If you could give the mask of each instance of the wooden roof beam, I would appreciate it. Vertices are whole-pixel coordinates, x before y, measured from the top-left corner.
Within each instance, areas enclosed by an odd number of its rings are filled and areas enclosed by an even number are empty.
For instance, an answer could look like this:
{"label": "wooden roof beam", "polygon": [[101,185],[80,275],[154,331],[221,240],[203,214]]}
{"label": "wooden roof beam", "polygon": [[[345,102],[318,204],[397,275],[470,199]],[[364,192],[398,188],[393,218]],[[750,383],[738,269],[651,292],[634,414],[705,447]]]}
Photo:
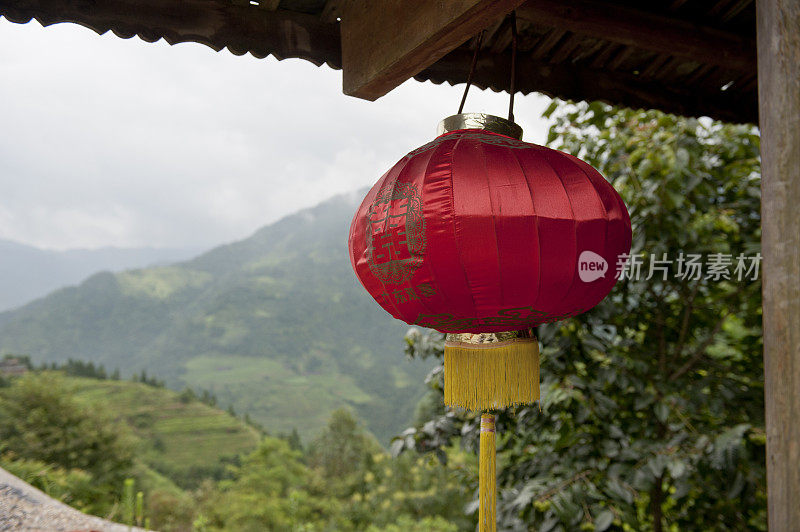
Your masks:
{"label": "wooden roof beam", "polygon": [[449,0],[445,2],[410,2],[399,0],[351,0],[343,10],[341,26],[343,79],[343,90],[345,94],[369,100],[377,99],[426,68],[482,30],[494,24],[520,5],[525,0]]}
{"label": "wooden roof beam", "polygon": [[[647,79],[623,72],[612,72],[605,68],[595,69],[579,65],[551,64],[530,54],[520,54],[517,60],[517,89],[523,94],[535,91],[559,98],[592,101],[597,100],[633,108],[660,109],[666,112],[689,116],[709,115],[713,118],[735,122],[747,121],[755,123],[758,117],[756,92],[742,94],[732,91],[713,90],[684,84],[670,86],[659,80]],[[480,54],[472,84],[481,89],[500,86],[507,83],[510,61],[509,54],[496,55]],[[416,79],[442,83],[463,72],[471,57],[471,53],[458,48],[419,74]]]}
{"label": "wooden roof beam", "polygon": [[517,9],[517,17],[539,26],[550,27],[655,52],[688,58],[704,64],[711,64],[739,72],[750,72],[756,70],[756,49],[754,40],[721,30],[702,26],[689,22],[595,0],[572,0],[568,3],[557,0],[529,0]]}

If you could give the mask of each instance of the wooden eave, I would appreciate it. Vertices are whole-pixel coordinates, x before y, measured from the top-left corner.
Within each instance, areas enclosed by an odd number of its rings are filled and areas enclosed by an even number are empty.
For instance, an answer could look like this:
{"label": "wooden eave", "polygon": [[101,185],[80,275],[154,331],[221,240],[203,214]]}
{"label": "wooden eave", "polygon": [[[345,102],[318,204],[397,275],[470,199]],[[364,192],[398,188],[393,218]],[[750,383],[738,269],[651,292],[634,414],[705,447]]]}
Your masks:
{"label": "wooden eave", "polygon": [[44,26],[65,21],[80,24],[102,34],[109,31],[122,38],[137,36],[146,41],[199,42],[219,51],[225,48],[238,55],[249,53],[260,58],[272,55],[278,59],[296,57],[341,70],[344,44],[345,92],[373,100],[411,76],[420,81],[457,84],[466,80],[478,30],[485,29],[473,84],[499,92],[509,90],[511,32],[506,13],[516,8],[519,32],[516,89],[522,93],[538,92],[565,99],[599,101],[636,108],[655,108],[678,114],[709,117],[734,122],[758,122],[754,0],[655,0],[651,2],[584,0],[549,0],[505,1],[451,0],[446,9],[433,2],[337,0],[0,0],[0,14],[12,22],[25,23],[35,19]]}

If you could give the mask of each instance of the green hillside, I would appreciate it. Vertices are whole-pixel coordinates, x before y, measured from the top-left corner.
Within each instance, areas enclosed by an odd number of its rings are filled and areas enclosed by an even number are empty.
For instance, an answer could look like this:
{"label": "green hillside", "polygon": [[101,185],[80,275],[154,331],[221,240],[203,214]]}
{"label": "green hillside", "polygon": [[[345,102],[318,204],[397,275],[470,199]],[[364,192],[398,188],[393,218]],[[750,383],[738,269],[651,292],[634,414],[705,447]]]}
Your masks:
{"label": "green hillside", "polygon": [[259,432],[228,413],[195,400],[190,400],[171,390],[128,381],[104,380],[69,376],[68,383],[77,399],[90,405],[103,407],[130,428],[137,440],[137,458],[146,465],[171,479],[180,481],[213,473],[222,466],[223,461],[256,448],[260,439]]}
{"label": "green hillside", "polygon": [[424,363],[406,361],[402,354],[405,325],[392,319],[367,295],[352,273],[346,251],[347,233],[356,198],[340,196],[261,229],[250,238],[215,249],[191,261],[169,266],[95,275],[78,287],[63,289],[18,310],[0,314],[0,352],[27,353],[36,363],[74,358],[102,363],[106,368],[121,368],[123,375],[144,370],[163,379],[175,390],[187,385],[213,391],[223,406],[231,404],[273,432],[288,432],[295,426],[307,439],[323,426],[331,411],[342,406],[351,407],[383,443],[404,427],[424,391],[420,381],[428,369]]}

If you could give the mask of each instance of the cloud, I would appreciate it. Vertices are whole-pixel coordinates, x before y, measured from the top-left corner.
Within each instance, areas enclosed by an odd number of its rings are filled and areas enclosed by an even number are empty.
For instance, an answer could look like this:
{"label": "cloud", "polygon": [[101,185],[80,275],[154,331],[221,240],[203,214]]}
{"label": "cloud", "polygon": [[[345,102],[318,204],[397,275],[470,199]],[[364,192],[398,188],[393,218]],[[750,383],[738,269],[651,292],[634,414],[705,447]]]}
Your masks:
{"label": "cloud", "polygon": [[[0,25],[0,154],[0,237],[50,248],[117,246],[208,246],[245,237],[263,225],[334,195],[372,184],[405,153],[433,138],[438,121],[456,110],[463,88],[409,81],[377,102],[365,102],[341,94],[341,72],[299,60],[259,60],[249,56],[238,57],[191,43],[174,46],[100,35],[71,23],[42,28],[35,22],[19,26],[2,19]],[[544,96],[517,97],[515,114],[529,141],[544,142],[547,124],[538,117],[548,101]],[[507,107],[507,95],[472,89],[466,109],[503,115]]]}

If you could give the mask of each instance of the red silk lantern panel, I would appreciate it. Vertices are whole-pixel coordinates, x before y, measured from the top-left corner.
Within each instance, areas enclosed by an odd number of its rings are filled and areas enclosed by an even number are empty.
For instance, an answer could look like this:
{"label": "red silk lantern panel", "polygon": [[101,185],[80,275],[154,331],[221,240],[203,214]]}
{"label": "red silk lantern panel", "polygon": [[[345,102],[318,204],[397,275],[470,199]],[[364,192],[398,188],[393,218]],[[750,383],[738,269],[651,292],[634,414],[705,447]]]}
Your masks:
{"label": "red silk lantern panel", "polygon": [[466,129],[449,132],[406,155],[372,187],[355,215],[350,229],[349,248],[352,265],[362,284],[385,310],[405,322],[448,332],[493,332],[517,330],[579,314],[598,304],[613,289],[618,258],[631,250],[631,226],[626,206],[611,185],[591,166],[568,154],[483,130]]}

